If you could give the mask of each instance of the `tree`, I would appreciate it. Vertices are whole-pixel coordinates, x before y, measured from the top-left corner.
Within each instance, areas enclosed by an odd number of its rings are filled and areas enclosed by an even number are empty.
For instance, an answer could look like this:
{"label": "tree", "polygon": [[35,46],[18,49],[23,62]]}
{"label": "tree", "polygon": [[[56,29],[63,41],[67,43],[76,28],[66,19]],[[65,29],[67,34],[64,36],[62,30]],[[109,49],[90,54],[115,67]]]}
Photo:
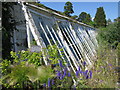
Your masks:
{"label": "tree", "polygon": [[97,11],[95,16],[94,21],[96,23],[96,27],[106,27],[106,17],[103,7],[99,7],[98,9],[97,7]]}
{"label": "tree", "polygon": [[86,19],[89,23],[91,21],[91,17],[90,14],[87,14]]}
{"label": "tree", "polygon": [[79,16],[78,21],[88,24],[91,22],[91,18],[90,14],[85,13],[87,12],[82,12]]}
{"label": "tree", "polygon": [[79,16],[78,21],[83,22],[85,19],[87,15],[87,13],[86,12],[82,12]]}
{"label": "tree", "polygon": [[68,2],[65,3],[64,10],[64,14],[68,16],[70,16],[70,14],[74,13],[72,3],[68,1]]}
{"label": "tree", "polygon": [[114,22],[120,22],[120,17],[119,17],[115,19],[114,18]]}
{"label": "tree", "polygon": [[87,14],[85,21],[86,24],[89,24],[91,22],[91,18],[90,14]]}
{"label": "tree", "polygon": [[112,24],[112,23],[111,19],[108,19],[107,21],[107,25]]}

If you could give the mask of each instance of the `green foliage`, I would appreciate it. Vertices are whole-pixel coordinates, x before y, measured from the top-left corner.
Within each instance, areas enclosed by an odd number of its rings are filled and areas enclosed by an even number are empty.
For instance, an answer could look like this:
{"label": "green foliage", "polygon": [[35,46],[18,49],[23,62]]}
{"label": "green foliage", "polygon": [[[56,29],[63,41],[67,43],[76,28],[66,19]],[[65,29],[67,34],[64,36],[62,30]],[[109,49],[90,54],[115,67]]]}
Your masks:
{"label": "green foliage", "polygon": [[20,65],[15,65],[10,67],[11,71],[12,72],[4,76],[3,77],[3,81],[2,79],[3,83],[2,81],[3,85],[6,83],[7,83],[7,87],[13,86],[17,84],[21,85],[20,86],[21,89],[21,87],[23,82],[27,80],[28,78],[26,76],[27,71],[28,73],[28,68]]}
{"label": "green foliage", "polygon": [[104,46],[99,47],[97,56],[97,60],[95,61],[93,69],[92,68],[93,74],[93,78],[90,80],[88,80],[88,84],[86,84],[90,87],[95,88],[117,88],[118,86],[117,87],[116,83],[118,79],[118,74],[115,69],[116,67],[116,58],[117,58],[116,54],[116,50],[111,50],[108,46],[104,45]]}
{"label": "green foliage", "polygon": [[32,45],[37,45],[36,40],[35,42],[34,38],[31,44]]}
{"label": "green foliage", "polygon": [[112,23],[111,19],[108,19],[107,21],[107,25],[112,24]]}
{"label": "green foliage", "polygon": [[90,21],[88,24],[91,26],[96,27],[96,23],[94,21]]}
{"label": "green foliage", "polygon": [[80,90],[82,90],[84,88],[90,88],[87,84],[87,80],[83,79],[85,80],[79,80],[78,84],[76,88]]}
{"label": "green foliage", "polygon": [[[11,56],[12,60],[13,58],[12,62],[9,60],[2,60],[4,61],[0,63],[1,65],[3,77],[2,76],[1,81],[0,83],[5,87],[10,88],[8,87],[15,88],[23,88],[27,86],[24,86],[24,83],[27,83],[27,85],[32,85],[33,88],[35,84],[36,85],[43,85],[43,83],[47,83],[48,79],[48,78],[52,78],[55,77],[53,73],[53,71],[51,65],[45,66],[44,65],[43,60],[42,62],[43,58],[43,53],[44,51],[42,53],[42,51],[38,53],[34,52],[26,51],[21,50],[23,51],[15,52],[12,51],[10,52]],[[45,57],[48,57],[49,61],[50,60],[52,61],[48,64],[55,64],[59,63],[58,60],[61,60],[61,56],[59,55],[57,45],[51,45],[53,46],[48,46],[48,47],[44,49],[46,51],[47,48],[47,51],[45,54]],[[40,81],[40,84],[35,82]],[[62,53],[62,49],[58,49],[61,51]]]}
{"label": "green foliage", "polygon": [[[93,71],[93,77],[90,81],[89,80],[87,85],[94,88],[118,88],[118,86],[116,85],[118,78],[118,73],[115,68],[117,67],[116,65],[117,61],[116,63],[117,58],[119,61],[119,49],[120,31],[119,26],[120,28],[119,22],[115,22],[110,24],[105,28],[101,27],[100,29],[99,27],[97,38],[99,45],[99,47],[97,51],[97,59],[94,64],[94,67],[92,71]],[[117,46],[117,50],[116,48]]]}
{"label": "green foliage", "polygon": [[85,21],[85,22],[87,25],[90,21],[91,23],[91,18],[90,14],[87,14]]}
{"label": "green foliage", "polygon": [[118,23],[116,22],[114,23],[109,25],[105,28],[100,28],[98,32],[98,37],[97,35],[98,41],[99,43],[106,42],[107,42],[114,48],[116,48],[118,44],[119,41],[120,43],[120,26],[118,21]]}
{"label": "green foliage", "polygon": [[2,69],[1,73],[4,75],[10,72],[8,66],[9,68],[9,66],[11,63],[11,61],[6,59],[4,61],[3,59],[1,63],[0,64],[0,68]]}
{"label": "green foliage", "polygon": [[[51,64],[55,64],[59,63],[58,60],[62,60],[61,56],[62,58],[61,54],[60,56],[58,50],[57,45],[51,45],[53,46],[48,46],[47,49],[48,50],[47,55],[49,55],[49,60],[51,60]],[[58,49],[62,52],[64,50],[62,49]]]}
{"label": "green foliage", "polygon": [[46,8],[44,5],[39,2],[38,3],[36,2],[28,2],[31,4],[44,8]]}
{"label": "green foliage", "polygon": [[19,64],[14,64],[9,66],[11,70],[11,73],[7,73],[9,74],[3,76],[1,80],[1,82],[4,86],[9,88],[10,87],[14,88],[15,87],[19,88],[23,88],[23,83],[25,83],[27,81],[31,81],[33,83],[37,81],[40,81],[41,84],[46,83],[48,79],[48,78],[52,78],[54,76],[52,72],[52,70],[50,66],[40,66],[36,68],[37,67],[33,64],[29,64],[28,62],[25,62],[24,66],[22,63],[18,65]]}
{"label": "green foliage", "polygon": [[29,61],[27,62],[32,63],[36,65],[36,66],[40,66],[42,63],[42,52],[37,53],[35,52],[23,51],[19,51],[18,53],[11,51],[10,54],[11,52],[11,56],[13,59],[14,63],[20,62],[23,61],[22,63],[24,63],[24,61]]}
{"label": "green foliage", "polygon": [[85,13],[87,12],[82,12],[79,16],[78,21],[88,24],[91,22],[91,18],[90,14]]}
{"label": "green foliage", "polygon": [[96,27],[106,27],[106,22],[107,24],[106,19],[106,17],[103,7],[99,7],[98,9],[97,7],[97,11],[95,16],[94,21],[96,23]]}
{"label": "green foliage", "polygon": [[[64,79],[60,80],[61,79],[56,79],[55,81],[55,85],[51,86],[54,88],[59,88],[57,87],[61,88],[65,88],[63,87],[67,88],[71,88],[72,84],[73,86],[73,81],[71,77],[66,77],[68,76],[64,77]],[[69,81],[69,82],[68,83],[68,81]]]}
{"label": "green foliage", "polygon": [[120,17],[119,17],[115,19],[114,18],[114,22],[120,22]]}
{"label": "green foliage", "polygon": [[78,21],[82,22],[86,19],[87,13],[85,12],[81,12],[81,14],[79,16]]}
{"label": "green foliage", "polygon": [[118,62],[120,59],[120,43],[118,43],[117,48],[117,52]]}
{"label": "green foliage", "polygon": [[0,62],[1,65],[3,76],[1,79],[0,83],[5,87],[10,88],[8,87],[15,88],[22,88],[24,87],[24,83],[27,82],[31,82],[31,85],[37,81],[40,81],[41,86],[42,84],[47,82],[48,78],[52,78],[54,76],[53,71],[51,68],[51,66],[43,66],[43,63],[41,67],[40,64],[41,66],[40,60],[40,56],[38,56],[42,54],[34,52],[32,53],[28,51],[22,51],[17,53],[12,51],[11,52],[11,57],[13,58],[13,62],[11,63],[12,62],[8,60],[4,60],[1,64]]}
{"label": "green foliage", "polygon": [[42,84],[45,83],[47,83],[48,79],[48,78],[52,78],[56,75],[53,74],[53,69],[52,71],[51,66],[41,66],[38,68],[38,72],[39,78],[38,78]]}
{"label": "green foliage", "polygon": [[77,20],[78,16],[76,15],[72,16],[71,17],[71,18]]}
{"label": "green foliage", "polygon": [[68,2],[65,3],[64,10],[64,14],[68,16],[70,16],[70,14],[74,13],[72,3],[68,1]]}

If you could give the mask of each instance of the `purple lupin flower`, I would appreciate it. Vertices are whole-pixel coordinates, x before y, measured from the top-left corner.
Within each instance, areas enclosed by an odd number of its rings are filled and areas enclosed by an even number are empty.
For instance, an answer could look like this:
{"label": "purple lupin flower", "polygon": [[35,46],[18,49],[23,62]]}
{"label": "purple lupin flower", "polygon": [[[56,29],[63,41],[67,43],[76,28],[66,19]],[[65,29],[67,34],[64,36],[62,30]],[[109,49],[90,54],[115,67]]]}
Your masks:
{"label": "purple lupin flower", "polygon": [[54,85],[54,80],[52,80],[52,85]]}
{"label": "purple lupin flower", "polygon": [[77,69],[76,74],[77,78],[79,75],[79,71]]}
{"label": "purple lupin flower", "polygon": [[68,77],[71,77],[71,75],[69,71],[68,73]]}
{"label": "purple lupin flower", "polygon": [[83,72],[83,76],[84,74],[85,78],[88,72],[88,70],[87,70]]}
{"label": "purple lupin flower", "polygon": [[86,64],[85,60],[83,63],[84,67]]}
{"label": "purple lupin flower", "polygon": [[46,83],[45,84],[44,82],[43,87],[46,87]]}
{"label": "purple lupin flower", "polygon": [[104,80],[100,80],[100,83],[104,82],[102,81]]}
{"label": "purple lupin flower", "polygon": [[86,75],[88,72],[88,70],[86,70],[85,73]]}
{"label": "purple lupin flower", "polygon": [[62,75],[61,74],[60,80],[62,80],[64,76]]}
{"label": "purple lupin flower", "polygon": [[52,86],[50,84],[50,79],[48,79],[48,87]]}
{"label": "purple lupin flower", "polygon": [[90,78],[92,78],[92,71],[89,71],[90,75],[89,79]]}
{"label": "purple lupin flower", "polygon": [[73,90],[76,90],[76,86],[75,87],[74,85]]}
{"label": "purple lupin flower", "polygon": [[59,60],[59,65],[62,69],[63,67],[62,62],[63,61]]}
{"label": "purple lupin flower", "polygon": [[78,72],[80,72],[82,75],[83,71],[82,70]]}
{"label": "purple lupin flower", "polygon": [[107,64],[110,66],[112,66],[112,64]]}
{"label": "purple lupin flower", "polygon": [[64,69],[64,76],[66,76],[66,69]]}
{"label": "purple lupin flower", "polygon": [[63,69],[66,71],[69,69],[65,68]]}
{"label": "purple lupin flower", "polygon": [[79,66],[78,69],[79,73],[81,70]]}
{"label": "purple lupin flower", "polygon": [[88,70],[84,71],[86,72],[83,72],[84,77],[85,77],[87,80],[89,76],[88,75]]}
{"label": "purple lupin flower", "polygon": [[86,79],[90,78],[88,77],[90,76],[86,75]]}
{"label": "purple lupin flower", "polygon": [[57,76],[60,77],[61,75],[60,71],[57,71]]}

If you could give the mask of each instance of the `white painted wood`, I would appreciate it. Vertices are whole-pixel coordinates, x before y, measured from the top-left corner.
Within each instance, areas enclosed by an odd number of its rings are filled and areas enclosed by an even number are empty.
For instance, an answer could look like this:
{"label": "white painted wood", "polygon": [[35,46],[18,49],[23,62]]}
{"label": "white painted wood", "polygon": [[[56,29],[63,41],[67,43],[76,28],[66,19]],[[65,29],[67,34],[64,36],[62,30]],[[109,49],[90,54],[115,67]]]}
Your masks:
{"label": "white painted wood", "polygon": [[77,70],[78,66],[76,62],[76,60],[69,47],[65,40],[64,41],[63,36],[59,27],[59,30],[57,32],[60,37],[61,41],[62,39],[63,44],[65,47],[68,53],[72,60],[72,61],[74,64]]}
{"label": "white painted wood", "polygon": [[[71,40],[72,41],[72,44],[68,46],[71,46],[71,48],[72,48],[73,52],[76,54],[77,59],[79,60],[79,57],[77,55],[72,45],[74,45],[75,46],[72,40]],[[67,31],[64,26],[63,26],[65,30],[62,30],[63,31],[64,36],[67,38],[67,40],[70,43],[69,39],[68,38],[70,36],[68,35],[68,37],[65,34],[64,32]],[[79,63],[77,62],[76,58],[74,57],[75,58],[75,61],[77,65],[79,66]],[[72,51],[70,49],[71,53],[72,53]],[[74,56],[74,54],[72,54]],[[70,38],[71,39],[71,38]]]}
{"label": "white painted wood", "polygon": [[28,21],[26,21],[26,26],[27,32],[27,36],[28,48],[32,47],[31,46],[30,33]]}
{"label": "white painted wood", "polygon": [[[76,72],[74,68],[72,65],[71,60],[70,62],[70,58],[67,54],[65,50],[65,48],[63,48],[64,53],[68,60],[72,69],[75,74]],[[62,45],[63,47],[63,42],[61,43],[58,38],[53,28],[52,29],[52,30],[57,40],[61,47]],[[59,35],[59,37],[60,37],[60,36]]]}
{"label": "white painted wood", "polygon": [[[22,1],[22,7],[24,8],[22,8],[24,12],[26,21],[28,22],[29,26],[34,38],[36,41],[38,46],[42,47],[43,48],[47,47],[41,42],[43,42],[42,38],[41,38],[39,33],[36,27],[31,15],[29,11],[27,13],[26,7],[23,3]],[[42,52],[43,54],[43,59],[46,65],[47,65],[46,57],[44,56],[44,52]]]}

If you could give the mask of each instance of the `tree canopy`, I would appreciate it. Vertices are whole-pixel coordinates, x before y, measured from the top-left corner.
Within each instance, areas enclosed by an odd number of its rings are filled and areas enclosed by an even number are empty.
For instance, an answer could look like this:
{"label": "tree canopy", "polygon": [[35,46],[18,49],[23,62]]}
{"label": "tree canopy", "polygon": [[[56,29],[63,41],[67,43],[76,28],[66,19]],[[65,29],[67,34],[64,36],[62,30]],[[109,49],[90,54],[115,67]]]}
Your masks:
{"label": "tree canopy", "polygon": [[107,20],[107,25],[112,24],[112,22],[110,18]]}
{"label": "tree canopy", "polygon": [[103,7],[99,7],[98,9],[97,7],[97,11],[95,16],[94,21],[96,23],[96,27],[106,27],[106,22],[107,24],[106,19],[106,17]]}
{"label": "tree canopy", "polygon": [[74,13],[72,3],[68,1],[68,2],[65,3],[64,10],[64,14],[68,16],[70,16],[70,14]]}
{"label": "tree canopy", "polygon": [[79,16],[78,21],[88,24],[91,22],[91,18],[90,14],[88,14],[85,12],[81,12],[81,14]]}

